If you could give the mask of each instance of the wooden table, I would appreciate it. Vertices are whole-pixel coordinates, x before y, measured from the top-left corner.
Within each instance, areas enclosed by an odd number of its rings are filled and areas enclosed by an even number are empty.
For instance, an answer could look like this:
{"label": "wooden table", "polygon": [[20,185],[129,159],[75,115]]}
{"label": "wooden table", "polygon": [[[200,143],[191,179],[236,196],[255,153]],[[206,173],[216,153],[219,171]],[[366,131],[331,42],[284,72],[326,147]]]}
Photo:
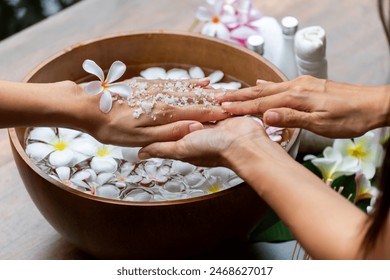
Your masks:
{"label": "wooden table", "polygon": [[[196,7],[204,3],[204,0],[181,1],[177,0],[128,0],[85,0],[5,40],[0,43],[0,79],[20,81],[37,64],[61,50],[81,41],[104,35],[134,31],[160,29],[186,31],[192,23]],[[330,79],[353,83],[377,85],[389,82],[389,71],[390,67],[389,52],[377,14],[376,7],[373,0],[278,0],[254,0],[254,5],[265,15],[273,16],[279,19],[287,15],[296,16],[300,21],[300,26],[321,25],[327,32],[329,72]],[[43,218],[33,204],[26,191],[20,178],[13,160],[7,137],[7,131],[3,128],[0,132],[0,259],[86,259],[91,258],[64,240]],[[244,256],[231,254],[231,258]]]}

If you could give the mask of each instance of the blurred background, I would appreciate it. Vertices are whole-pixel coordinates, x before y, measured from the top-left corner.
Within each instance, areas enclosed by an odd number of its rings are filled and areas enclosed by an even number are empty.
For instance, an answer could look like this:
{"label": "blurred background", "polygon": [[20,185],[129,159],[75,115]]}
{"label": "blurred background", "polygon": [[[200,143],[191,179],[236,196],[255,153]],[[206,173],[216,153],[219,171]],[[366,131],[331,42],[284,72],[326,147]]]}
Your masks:
{"label": "blurred background", "polygon": [[0,41],[19,31],[70,6],[82,0],[0,0]]}

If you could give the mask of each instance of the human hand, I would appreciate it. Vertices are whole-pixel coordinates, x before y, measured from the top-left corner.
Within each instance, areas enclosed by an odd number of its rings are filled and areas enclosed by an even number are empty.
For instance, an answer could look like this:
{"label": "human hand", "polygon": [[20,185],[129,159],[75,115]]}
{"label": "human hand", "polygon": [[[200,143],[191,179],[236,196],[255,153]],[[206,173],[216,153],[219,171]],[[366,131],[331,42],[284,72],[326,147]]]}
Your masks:
{"label": "human hand", "polygon": [[353,85],[318,79],[310,76],[301,76],[294,80],[286,82],[278,83],[259,81],[257,86],[243,89],[233,92],[227,92],[216,96],[217,100],[222,103],[222,107],[228,112],[235,115],[256,114],[263,114],[263,119],[269,126],[286,127],[298,127],[306,129],[323,136],[338,138],[356,137],[371,129],[387,125],[389,121],[390,96],[388,87],[374,87],[358,85]]}
{"label": "human hand", "polygon": [[[85,117],[82,122],[82,129],[92,135],[101,142],[125,146],[143,146],[153,142],[168,141],[173,141],[181,138],[192,131],[203,128],[202,123],[224,119],[228,116],[211,96],[216,90],[207,87],[209,83],[209,79],[172,81],[168,80],[155,80],[151,81],[138,79],[133,83],[129,81],[123,81],[133,88],[134,95],[131,101],[123,100],[117,97],[120,102],[114,102],[111,111],[106,114],[100,112],[98,104],[101,95],[89,96],[85,95],[83,89],[79,87],[80,95],[89,100],[84,106]],[[139,114],[140,107],[143,113]],[[137,87],[143,87],[140,91]]]}
{"label": "human hand", "polygon": [[[280,146],[280,145],[270,140],[263,128],[253,117],[236,117],[224,120],[212,125],[208,125],[203,129],[195,131],[185,136],[181,139],[177,141],[154,143],[142,148],[139,153],[140,159],[146,159],[151,157],[168,158],[181,160],[189,162],[199,166],[225,166],[237,170],[236,165],[242,159],[240,156],[243,150],[242,147],[258,146],[269,152],[274,149],[288,156]],[[248,158],[243,159],[248,161]]]}

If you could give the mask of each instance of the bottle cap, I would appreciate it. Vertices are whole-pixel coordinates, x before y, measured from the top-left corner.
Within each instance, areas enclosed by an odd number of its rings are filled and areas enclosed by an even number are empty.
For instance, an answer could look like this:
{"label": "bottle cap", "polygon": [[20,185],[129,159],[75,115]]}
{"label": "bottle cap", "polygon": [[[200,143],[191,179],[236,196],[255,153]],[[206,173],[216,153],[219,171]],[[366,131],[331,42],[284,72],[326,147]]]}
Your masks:
{"label": "bottle cap", "polygon": [[293,35],[297,32],[299,23],[297,19],[296,18],[291,16],[286,16],[288,17],[284,17],[281,21],[283,35]]}
{"label": "bottle cap", "polygon": [[263,37],[259,35],[252,35],[248,37],[246,43],[247,48],[261,55],[263,55],[264,51],[264,45],[265,41]]}

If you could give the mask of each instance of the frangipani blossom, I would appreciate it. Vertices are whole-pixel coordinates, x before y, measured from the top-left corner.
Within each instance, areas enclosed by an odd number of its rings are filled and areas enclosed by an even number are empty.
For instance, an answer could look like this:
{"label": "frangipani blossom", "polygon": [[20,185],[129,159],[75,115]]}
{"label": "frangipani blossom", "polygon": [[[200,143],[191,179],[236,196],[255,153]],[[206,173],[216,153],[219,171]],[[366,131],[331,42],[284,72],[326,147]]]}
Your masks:
{"label": "frangipani blossom", "polygon": [[50,164],[56,167],[65,166],[72,166],[77,163],[90,157],[95,151],[94,146],[80,138],[78,138],[82,133],[78,131],[64,128],[58,128],[57,134],[52,128],[35,128],[30,132],[29,139],[32,143],[26,146],[26,151],[27,155],[36,161],[40,161],[48,156],[49,156],[48,160]]}
{"label": "frangipani blossom", "polygon": [[102,144],[96,141],[96,145],[97,149],[96,153],[94,154],[90,163],[91,168],[98,174],[101,173],[105,173],[109,172],[112,173],[116,171],[118,167],[118,160],[122,158],[122,153],[121,148],[117,146],[109,145]]}
{"label": "frangipani blossom", "polygon": [[223,10],[224,2],[223,0],[217,0],[213,2],[210,8],[202,7],[198,7],[196,14],[196,18],[201,21],[205,23],[202,29],[201,33],[208,36],[215,37],[219,38],[223,40],[229,40],[230,36],[229,34],[229,30],[226,25],[236,22],[236,18],[233,14],[227,13],[229,14],[223,14]]}
{"label": "frangipani blossom", "polygon": [[112,83],[119,79],[124,73],[126,69],[126,65],[120,61],[115,61],[111,66],[108,73],[107,77],[105,79],[103,70],[93,61],[88,59],[83,62],[83,69],[87,72],[98,77],[100,81],[93,81],[88,83],[84,85],[84,89],[87,94],[92,95],[96,95],[102,93],[99,106],[102,112],[107,113],[111,110],[112,106],[112,95],[118,95],[125,99],[130,98],[132,94],[132,91],[130,87],[126,85],[118,83]]}
{"label": "frangipani blossom", "polygon": [[343,175],[352,175],[360,170],[358,162],[356,158],[349,156],[344,156],[337,150],[332,147],[326,147],[323,153],[323,157],[316,157],[312,155],[308,155],[304,157],[304,160],[310,160],[320,171],[325,182],[331,183],[333,181],[337,178]]}
{"label": "frangipani blossom", "polygon": [[381,145],[376,141],[375,134],[370,131],[360,137],[354,138],[353,140],[349,139],[336,139],[333,145],[334,149],[338,151],[343,157],[348,156],[352,157],[356,159],[362,171],[367,178],[367,179],[371,179],[374,177],[376,169],[380,164],[382,159],[383,153],[383,149]]}
{"label": "frangipani blossom", "polygon": [[378,191],[376,188],[371,186],[371,183],[366,177],[363,173],[357,173],[355,177],[356,187],[355,203],[356,202],[364,199],[368,199],[379,196],[378,195]]}

